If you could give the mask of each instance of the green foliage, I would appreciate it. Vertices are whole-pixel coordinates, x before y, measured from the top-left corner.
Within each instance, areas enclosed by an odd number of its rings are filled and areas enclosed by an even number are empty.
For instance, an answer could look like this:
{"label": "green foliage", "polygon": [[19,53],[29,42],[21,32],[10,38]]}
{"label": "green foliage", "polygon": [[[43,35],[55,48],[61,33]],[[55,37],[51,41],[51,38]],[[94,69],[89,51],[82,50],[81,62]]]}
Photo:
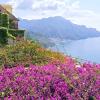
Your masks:
{"label": "green foliage", "polygon": [[11,19],[9,19],[9,27],[11,30],[12,26],[14,26],[13,20]]}
{"label": "green foliage", "polygon": [[14,36],[8,32],[8,29],[3,27],[0,27],[0,46],[4,46],[4,45],[8,44],[8,38],[15,39],[15,36]]}
{"label": "green foliage", "polygon": [[1,14],[1,18],[2,24],[1,23],[2,27],[4,27],[9,28],[9,18],[8,14]]}
{"label": "green foliage", "polygon": [[0,66],[6,65],[7,63],[7,66],[11,66],[9,67],[21,64],[27,65],[31,63],[35,65],[44,65],[49,63],[55,60],[63,61],[64,57],[62,54],[55,52],[53,52],[49,50],[47,50],[41,47],[38,43],[34,42],[26,41],[23,41],[19,42],[15,45],[14,46],[10,46],[10,45],[0,49]]}
{"label": "green foliage", "polygon": [[13,38],[14,40],[14,35],[13,37],[11,33],[10,35],[8,31],[9,27],[9,16],[7,14],[1,13],[0,14],[0,46],[3,46],[7,44],[8,42],[8,38]]}
{"label": "green foliage", "polygon": [[24,36],[24,30],[11,29],[9,29],[8,32],[14,36],[17,37],[18,35],[22,37]]}
{"label": "green foliage", "polygon": [[0,44],[4,45],[7,44],[8,33],[6,28],[0,28]]}
{"label": "green foliage", "polygon": [[[13,20],[10,19],[8,15],[9,14],[0,13],[0,45],[2,45],[7,44],[8,40],[8,38],[16,39],[14,38],[18,36],[21,37],[25,36],[24,35],[24,30],[12,29],[10,29],[13,24],[12,23]],[[10,27],[9,28],[9,26],[10,26]]]}
{"label": "green foliage", "polygon": [[2,26],[2,14],[0,12],[0,26]]}

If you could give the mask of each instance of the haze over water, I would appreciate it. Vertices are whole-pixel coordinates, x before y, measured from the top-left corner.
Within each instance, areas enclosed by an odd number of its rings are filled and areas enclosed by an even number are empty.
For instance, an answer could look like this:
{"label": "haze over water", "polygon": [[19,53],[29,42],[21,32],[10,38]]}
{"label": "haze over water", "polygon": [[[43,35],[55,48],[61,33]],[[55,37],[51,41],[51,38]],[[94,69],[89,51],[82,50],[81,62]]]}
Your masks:
{"label": "haze over water", "polygon": [[63,44],[58,43],[60,44],[58,44],[54,47],[51,49],[56,50],[62,52],[65,54],[71,55],[71,56],[86,60],[93,62],[100,63],[100,37],[96,38],[91,38],[79,40],[67,42],[66,40]]}

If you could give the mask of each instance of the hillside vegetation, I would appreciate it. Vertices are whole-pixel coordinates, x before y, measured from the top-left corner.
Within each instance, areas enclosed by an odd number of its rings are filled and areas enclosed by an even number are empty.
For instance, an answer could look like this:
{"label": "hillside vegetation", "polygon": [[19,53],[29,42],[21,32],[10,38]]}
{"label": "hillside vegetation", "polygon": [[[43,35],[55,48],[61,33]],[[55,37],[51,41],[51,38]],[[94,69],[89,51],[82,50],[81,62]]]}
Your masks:
{"label": "hillside vegetation", "polygon": [[52,52],[54,51],[47,50],[43,48],[38,43],[29,41],[22,41],[18,42],[18,43],[14,45],[10,45],[6,46],[5,47],[0,49],[0,66],[10,67],[15,66],[20,64],[27,65],[31,63],[35,65],[42,65],[47,64],[53,61],[58,61],[63,62],[65,57],[64,56],[64,55],[57,52]]}

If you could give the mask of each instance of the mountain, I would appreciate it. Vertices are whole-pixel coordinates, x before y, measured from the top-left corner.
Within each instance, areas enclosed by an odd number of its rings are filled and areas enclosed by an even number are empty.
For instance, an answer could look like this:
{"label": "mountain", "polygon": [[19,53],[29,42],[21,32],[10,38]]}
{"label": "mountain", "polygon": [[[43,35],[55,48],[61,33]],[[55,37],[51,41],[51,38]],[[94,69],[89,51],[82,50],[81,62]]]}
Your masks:
{"label": "mountain", "polygon": [[94,28],[87,28],[87,27],[82,25],[78,25],[73,23],[69,20],[64,19],[63,17],[57,16],[56,17],[42,18],[44,19],[35,20],[31,20],[21,19],[19,23],[19,27],[22,28],[26,29],[28,32],[28,36],[29,34],[31,38],[34,38],[39,40],[39,39],[43,41],[45,41],[45,39],[50,41],[52,38],[57,39],[64,40],[62,39],[69,40],[73,40],[84,39],[92,37],[98,37],[100,36],[100,32],[98,31]]}

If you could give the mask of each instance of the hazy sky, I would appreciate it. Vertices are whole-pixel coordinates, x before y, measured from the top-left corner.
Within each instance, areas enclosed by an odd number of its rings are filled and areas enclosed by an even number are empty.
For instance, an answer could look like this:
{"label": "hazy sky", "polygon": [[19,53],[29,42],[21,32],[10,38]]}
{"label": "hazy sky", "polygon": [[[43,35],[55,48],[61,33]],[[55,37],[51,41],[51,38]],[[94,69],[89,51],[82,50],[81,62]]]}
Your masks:
{"label": "hazy sky", "polygon": [[53,16],[62,16],[67,19],[69,19],[73,22],[77,24],[89,26],[87,27],[93,27],[97,29],[98,30],[100,30],[100,0],[0,0],[0,3],[4,3],[11,4],[13,7],[13,11],[14,15],[16,15],[18,17],[26,19],[37,19]]}

